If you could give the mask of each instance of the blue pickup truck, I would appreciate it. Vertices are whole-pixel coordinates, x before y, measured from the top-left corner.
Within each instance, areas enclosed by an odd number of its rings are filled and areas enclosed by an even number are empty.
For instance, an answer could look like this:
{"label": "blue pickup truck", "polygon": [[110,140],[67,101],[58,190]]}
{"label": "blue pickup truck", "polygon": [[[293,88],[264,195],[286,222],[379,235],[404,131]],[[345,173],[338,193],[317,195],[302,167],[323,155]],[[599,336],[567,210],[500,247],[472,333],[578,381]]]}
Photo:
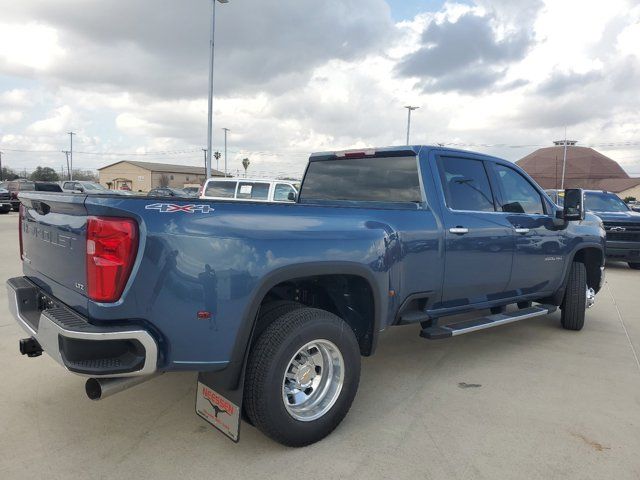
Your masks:
{"label": "blue pickup truck", "polygon": [[[87,377],[86,392],[90,399],[100,399],[169,371],[199,371],[195,412],[237,442],[242,418],[276,441],[289,446],[305,446],[326,437],[346,416],[358,389],[361,356],[373,355],[380,333],[390,326],[415,324],[424,340],[438,340],[544,315],[560,308],[563,329],[582,330],[586,309],[592,305],[604,279],[605,232],[600,218],[585,212],[582,190],[566,190],[564,208],[558,207],[524,171],[508,161],[469,152],[424,146],[312,154],[297,201],[292,204],[30,192],[21,194],[20,246],[24,275],[7,281],[11,313],[29,335],[19,343],[22,354],[34,357],[45,352],[69,371]],[[449,317],[466,311],[472,319],[452,324]]]}

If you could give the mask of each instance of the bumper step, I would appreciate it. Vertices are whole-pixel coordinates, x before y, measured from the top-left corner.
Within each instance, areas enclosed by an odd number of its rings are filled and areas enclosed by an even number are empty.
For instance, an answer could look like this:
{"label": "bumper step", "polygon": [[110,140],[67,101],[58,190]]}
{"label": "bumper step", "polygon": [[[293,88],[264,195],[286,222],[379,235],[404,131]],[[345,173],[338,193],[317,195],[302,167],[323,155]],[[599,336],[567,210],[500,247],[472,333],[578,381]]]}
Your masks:
{"label": "bumper step", "polygon": [[508,313],[501,313],[466,321],[439,326],[428,327],[421,330],[420,336],[426,339],[433,340],[442,339],[465,334],[523,320],[537,317],[547,315],[556,311],[557,307],[550,305],[538,305],[528,308],[522,309]]}
{"label": "bumper step", "polygon": [[158,360],[158,345],[150,332],[135,324],[121,325],[96,325],[89,322],[87,318],[46,294],[24,276],[10,279],[6,282],[9,308],[17,323],[31,336],[20,342],[20,352],[30,357],[38,356],[45,352],[68,370],[78,374],[96,377],[148,376],[156,373]]}

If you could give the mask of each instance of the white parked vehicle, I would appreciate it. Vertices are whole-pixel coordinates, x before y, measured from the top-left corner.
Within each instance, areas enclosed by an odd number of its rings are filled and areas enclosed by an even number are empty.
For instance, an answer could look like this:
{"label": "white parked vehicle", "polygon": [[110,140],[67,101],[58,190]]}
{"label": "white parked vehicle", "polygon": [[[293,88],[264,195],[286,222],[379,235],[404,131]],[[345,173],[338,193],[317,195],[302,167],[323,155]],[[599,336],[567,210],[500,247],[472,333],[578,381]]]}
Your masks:
{"label": "white parked vehicle", "polygon": [[77,181],[65,181],[59,182],[63,191],[69,193],[112,193],[107,189],[103,186],[97,183],[89,181]]}
{"label": "white parked vehicle", "polygon": [[202,194],[199,198],[204,199],[226,200],[231,199],[239,201],[265,202],[288,203],[295,203],[297,200],[298,192],[293,183],[288,181],[261,179],[231,178],[226,178],[220,179],[212,178],[205,183]]}
{"label": "white parked vehicle", "polygon": [[98,195],[133,195],[134,192],[122,190],[111,190],[98,183],[89,181],[77,181],[63,181],[59,182],[63,192],[70,193],[82,193]]}

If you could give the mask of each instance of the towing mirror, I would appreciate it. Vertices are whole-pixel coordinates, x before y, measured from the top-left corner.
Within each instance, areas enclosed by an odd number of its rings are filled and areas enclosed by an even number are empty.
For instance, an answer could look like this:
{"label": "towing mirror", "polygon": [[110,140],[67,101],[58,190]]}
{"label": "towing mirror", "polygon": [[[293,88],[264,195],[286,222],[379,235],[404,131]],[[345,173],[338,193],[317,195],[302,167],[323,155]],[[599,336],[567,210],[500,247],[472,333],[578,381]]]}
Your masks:
{"label": "towing mirror", "polygon": [[563,217],[565,221],[577,221],[584,220],[585,216],[584,201],[584,193],[582,189],[565,189]]}

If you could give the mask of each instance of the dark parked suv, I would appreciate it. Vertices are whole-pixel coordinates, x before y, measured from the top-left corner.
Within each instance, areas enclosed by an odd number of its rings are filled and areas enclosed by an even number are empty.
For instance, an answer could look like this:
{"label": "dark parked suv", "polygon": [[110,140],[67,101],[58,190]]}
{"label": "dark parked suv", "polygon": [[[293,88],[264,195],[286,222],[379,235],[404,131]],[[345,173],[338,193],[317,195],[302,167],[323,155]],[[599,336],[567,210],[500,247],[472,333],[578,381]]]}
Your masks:
{"label": "dark parked suv", "polygon": [[25,191],[36,191],[35,182],[22,179],[17,180],[8,181],[0,185],[0,187],[4,188],[9,191],[10,195],[10,201],[13,211],[19,211],[20,200],[18,198],[19,193]]}
{"label": "dark parked suv", "polygon": [[11,211],[12,207],[10,200],[10,192],[4,188],[0,186],[0,214],[5,214]]}

